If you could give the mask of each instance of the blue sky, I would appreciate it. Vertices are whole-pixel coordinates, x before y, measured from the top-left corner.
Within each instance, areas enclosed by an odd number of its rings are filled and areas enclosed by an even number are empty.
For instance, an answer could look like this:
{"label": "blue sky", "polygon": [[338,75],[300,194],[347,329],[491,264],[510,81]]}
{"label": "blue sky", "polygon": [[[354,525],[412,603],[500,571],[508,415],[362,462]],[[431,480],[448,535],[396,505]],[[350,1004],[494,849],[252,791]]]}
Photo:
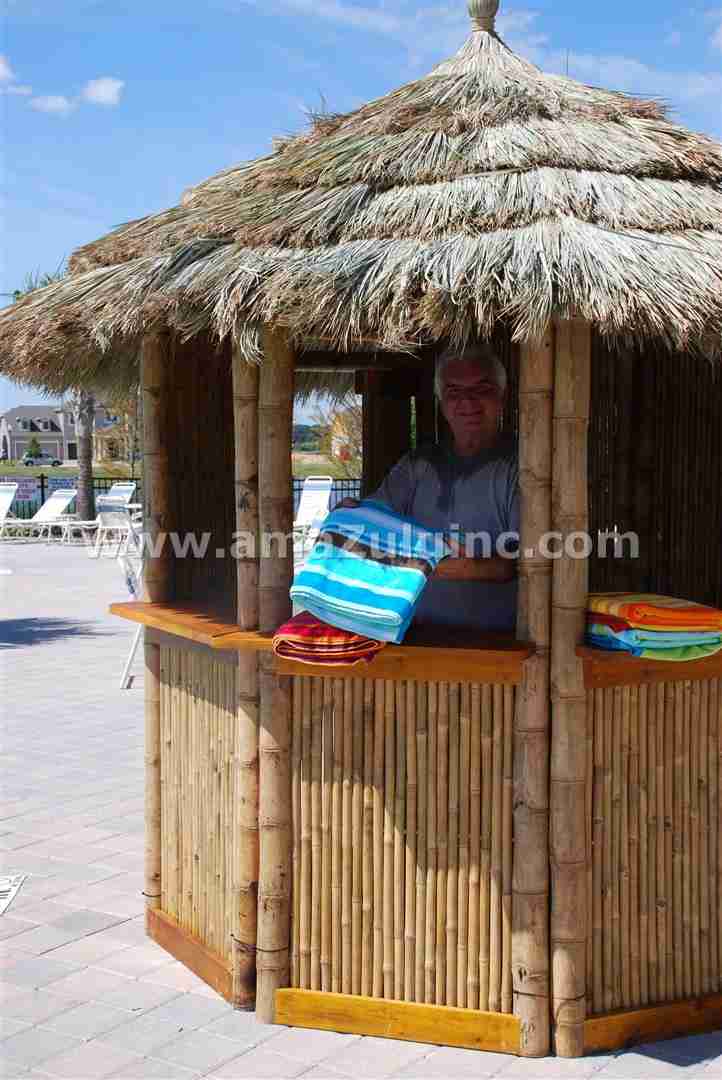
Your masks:
{"label": "blue sky", "polygon": [[[436,61],[458,48],[469,30],[465,0],[115,0],[0,0],[3,17],[0,68],[3,147],[1,293],[11,292],[32,272],[55,269],[73,249],[128,220],[176,203],[185,188],[230,165],[268,151],[272,136],[300,129],[307,107],[345,111],[427,71]],[[566,71],[582,81],[662,98],[681,122],[722,139],[722,8],[712,2],[690,7],[666,0],[607,0],[596,4],[577,0],[502,1],[499,28],[511,47],[549,70]],[[38,394],[0,379],[0,411],[38,398]]]}

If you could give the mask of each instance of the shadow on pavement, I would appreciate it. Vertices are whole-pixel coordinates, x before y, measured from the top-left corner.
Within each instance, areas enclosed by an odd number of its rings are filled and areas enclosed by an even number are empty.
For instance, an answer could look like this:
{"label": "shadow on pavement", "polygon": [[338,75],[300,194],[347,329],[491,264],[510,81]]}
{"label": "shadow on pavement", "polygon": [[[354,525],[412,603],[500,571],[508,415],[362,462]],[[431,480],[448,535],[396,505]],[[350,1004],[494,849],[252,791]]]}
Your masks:
{"label": "shadow on pavement", "polygon": [[0,649],[14,648],[31,645],[47,644],[62,638],[75,637],[90,637],[115,636],[113,631],[99,629],[94,623],[57,618],[27,618],[4,620],[0,621]]}

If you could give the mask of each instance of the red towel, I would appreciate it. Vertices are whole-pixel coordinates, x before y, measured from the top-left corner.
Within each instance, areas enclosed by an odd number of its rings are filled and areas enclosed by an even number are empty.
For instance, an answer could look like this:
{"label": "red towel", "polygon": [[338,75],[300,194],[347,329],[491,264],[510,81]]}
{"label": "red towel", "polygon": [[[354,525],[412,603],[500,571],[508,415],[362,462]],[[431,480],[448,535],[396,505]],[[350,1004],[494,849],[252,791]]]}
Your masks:
{"label": "red towel", "polygon": [[276,655],[302,663],[321,665],[350,665],[370,662],[377,653],[385,647],[384,643],[324,623],[308,612],[304,612],[290,620],[278,629],[273,639],[273,649]]}
{"label": "red towel", "polygon": [[588,625],[599,624],[607,626],[618,632],[628,630],[633,628],[627,620],[620,617],[600,612],[587,612],[587,621]]}

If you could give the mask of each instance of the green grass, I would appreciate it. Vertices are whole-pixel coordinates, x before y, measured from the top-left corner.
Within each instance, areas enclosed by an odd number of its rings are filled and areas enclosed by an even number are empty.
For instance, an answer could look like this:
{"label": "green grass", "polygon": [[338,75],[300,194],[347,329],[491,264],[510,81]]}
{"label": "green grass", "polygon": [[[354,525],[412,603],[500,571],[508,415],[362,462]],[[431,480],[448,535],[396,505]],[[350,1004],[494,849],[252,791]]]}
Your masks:
{"label": "green grass", "polygon": [[[49,466],[25,466],[16,462],[12,463],[0,461],[0,476],[31,478],[36,478],[40,476],[72,478],[77,475],[77,469],[72,467],[53,468]],[[92,474],[96,477],[129,478],[131,474],[130,466],[123,463],[94,465]],[[135,470],[135,479],[139,478],[141,470],[141,464],[137,462]]]}
{"label": "green grass", "polygon": [[303,452],[295,452],[293,456],[293,474],[295,478],[303,479],[311,475],[326,475],[339,479],[346,478],[347,474],[340,464],[322,454]]}

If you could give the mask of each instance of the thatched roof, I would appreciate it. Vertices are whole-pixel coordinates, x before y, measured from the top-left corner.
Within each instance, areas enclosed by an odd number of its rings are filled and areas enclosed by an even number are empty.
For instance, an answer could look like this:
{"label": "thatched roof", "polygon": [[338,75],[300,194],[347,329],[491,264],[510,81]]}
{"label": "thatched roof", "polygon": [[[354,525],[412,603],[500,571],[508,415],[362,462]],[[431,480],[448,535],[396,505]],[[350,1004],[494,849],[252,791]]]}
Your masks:
{"label": "thatched roof", "polygon": [[74,254],[70,280],[41,291],[0,316],[0,365],[6,370],[39,372],[59,388],[74,369],[110,373],[101,353],[109,349],[119,378],[142,331],[160,320],[189,335],[204,329],[221,338],[233,334],[254,355],[257,325],[265,321],[286,327],[298,342],[319,341],[343,350],[367,343],[374,348],[398,350],[441,339],[462,340],[471,333],[488,335],[497,321],[506,321],[518,341],[538,336],[552,314],[584,316],[606,334],[655,339],[671,349],[715,349],[722,333],[722,146],[671,121],[660,104],[586,86],[542,71],[512,53],[492,29],[498,0],[471,0],[472,34],[458,54],[418,80],[347,115],[317,117],[305,134],[279,141],[272,154],[222,173],[188,192],[179,207],[128,224]]}

